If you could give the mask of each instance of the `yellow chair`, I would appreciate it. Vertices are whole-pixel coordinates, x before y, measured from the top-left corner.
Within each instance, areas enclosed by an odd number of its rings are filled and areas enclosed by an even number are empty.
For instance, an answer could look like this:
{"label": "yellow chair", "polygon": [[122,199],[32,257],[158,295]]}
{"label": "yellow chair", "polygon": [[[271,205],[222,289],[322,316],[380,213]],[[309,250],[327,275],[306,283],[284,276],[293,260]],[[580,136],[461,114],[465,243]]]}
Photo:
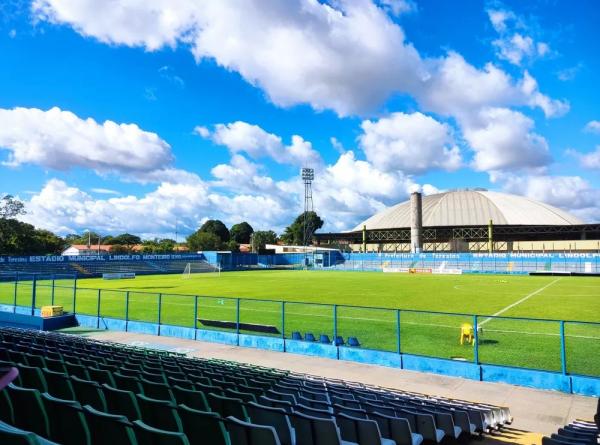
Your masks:
{"label": "yellow chair", "polygon": [[462,346],[466,340],[467,344],[472,344],[474,341],[474,330],[472,325],[468,323],[461,324],[460,343]]}

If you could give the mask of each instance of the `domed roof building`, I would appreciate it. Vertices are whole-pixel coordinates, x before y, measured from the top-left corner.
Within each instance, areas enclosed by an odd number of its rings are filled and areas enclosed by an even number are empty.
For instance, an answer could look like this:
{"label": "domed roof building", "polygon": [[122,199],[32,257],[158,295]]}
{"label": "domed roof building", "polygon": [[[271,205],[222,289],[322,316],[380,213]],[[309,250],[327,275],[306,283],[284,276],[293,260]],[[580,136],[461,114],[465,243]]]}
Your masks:
{"label": "domed roof building", "polygon": [[[463,226],[487,226],[491,220],[495,226],[500,225],[579,225],[584,223],[576,217],[564,211],[550,205],[521,196],[489,191],[482,189],[456,190],[422,197],[422,219],[424,227]],[[355,227],[354,231],[362,230],[364,225],[369,230],[411,227],[411,206],[410,201],[406,201],[381,211]]]}
{"label": "domed roof building", "polygon": [[317,245],[364,251],[384,251],[405,252],[412,251],[439,252],[496,252],[529,251],[533,252],[572,251],[600,252],[600,224],[585,224],[577,217],[565,211],[544,203],[521,196],[479,189],[461,189],[421,197],[419,193],[413,194],[409,200],[387,208],[365,220],[349,232],[337,233],[316,233],[315,240]]}

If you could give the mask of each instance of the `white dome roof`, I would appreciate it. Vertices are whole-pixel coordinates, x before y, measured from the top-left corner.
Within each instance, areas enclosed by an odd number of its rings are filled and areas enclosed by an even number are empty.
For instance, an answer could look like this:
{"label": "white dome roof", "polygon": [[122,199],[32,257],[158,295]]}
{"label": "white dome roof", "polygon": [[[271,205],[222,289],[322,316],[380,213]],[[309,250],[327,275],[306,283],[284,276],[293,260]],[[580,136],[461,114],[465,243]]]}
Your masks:
{"label": "white dome roof", "polygon": [[[575,225],[584,224],[581,220],[570,214],[555,207],[520,196],[482,190],[457,190],[426,196],[422,198],[423,216],[423,226],[478,226],[487,225],[491,219],[494,225]],[[362,230],[364,224],[368,229],[407,228],[411,225],[410,200],[385,209],[369,218],[354,228],[354,231]]]}

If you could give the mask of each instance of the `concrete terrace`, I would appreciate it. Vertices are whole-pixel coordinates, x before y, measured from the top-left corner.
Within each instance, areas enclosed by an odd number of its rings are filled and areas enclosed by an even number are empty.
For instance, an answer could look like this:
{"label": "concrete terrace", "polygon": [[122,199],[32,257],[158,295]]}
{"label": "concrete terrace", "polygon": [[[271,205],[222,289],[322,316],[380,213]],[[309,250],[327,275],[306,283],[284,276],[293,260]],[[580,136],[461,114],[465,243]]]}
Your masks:
{"label": "concrete terrace", "polygon": [[113,331],[90,331],[86,335],[93,338],[128,344],[135,342],[168,349],[179,348],[188,352],[189,357],[216,358],[271,367],[326,377],[342,379],[446,397],[483,402],[510,407],[514,420],[510,428],[492,437],[487,437],[481,444],[501,444],[514,443],[526,445],[541,443],[541,436],[556,432],[558,428],[575,419],[591,419],[595,411],[597,402],[595,398],[497,383],[483,382],[459,378],[410,371],[393,368],[324,358],[271,351],[169,337]]}

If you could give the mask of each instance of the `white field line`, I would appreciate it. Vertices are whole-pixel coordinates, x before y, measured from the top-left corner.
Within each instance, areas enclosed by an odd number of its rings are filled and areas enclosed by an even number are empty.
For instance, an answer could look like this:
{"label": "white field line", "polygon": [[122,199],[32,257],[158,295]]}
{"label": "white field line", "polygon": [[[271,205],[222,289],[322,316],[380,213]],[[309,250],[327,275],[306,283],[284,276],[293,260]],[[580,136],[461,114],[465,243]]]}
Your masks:
{"label": "white field line", "polygon": [[[533,292],[532,292],[519,300],[509,305],[497,312],[491,315],[493,317],[498,316],[516,306],[524,302],[530,298],[538,294],[552,285],[559,281],[562,278],[560,277],[545,285]],[[478,324],[478,326],[482,326],[488,322],[492,320],[492,318],[487,318],[487,319]]]}

